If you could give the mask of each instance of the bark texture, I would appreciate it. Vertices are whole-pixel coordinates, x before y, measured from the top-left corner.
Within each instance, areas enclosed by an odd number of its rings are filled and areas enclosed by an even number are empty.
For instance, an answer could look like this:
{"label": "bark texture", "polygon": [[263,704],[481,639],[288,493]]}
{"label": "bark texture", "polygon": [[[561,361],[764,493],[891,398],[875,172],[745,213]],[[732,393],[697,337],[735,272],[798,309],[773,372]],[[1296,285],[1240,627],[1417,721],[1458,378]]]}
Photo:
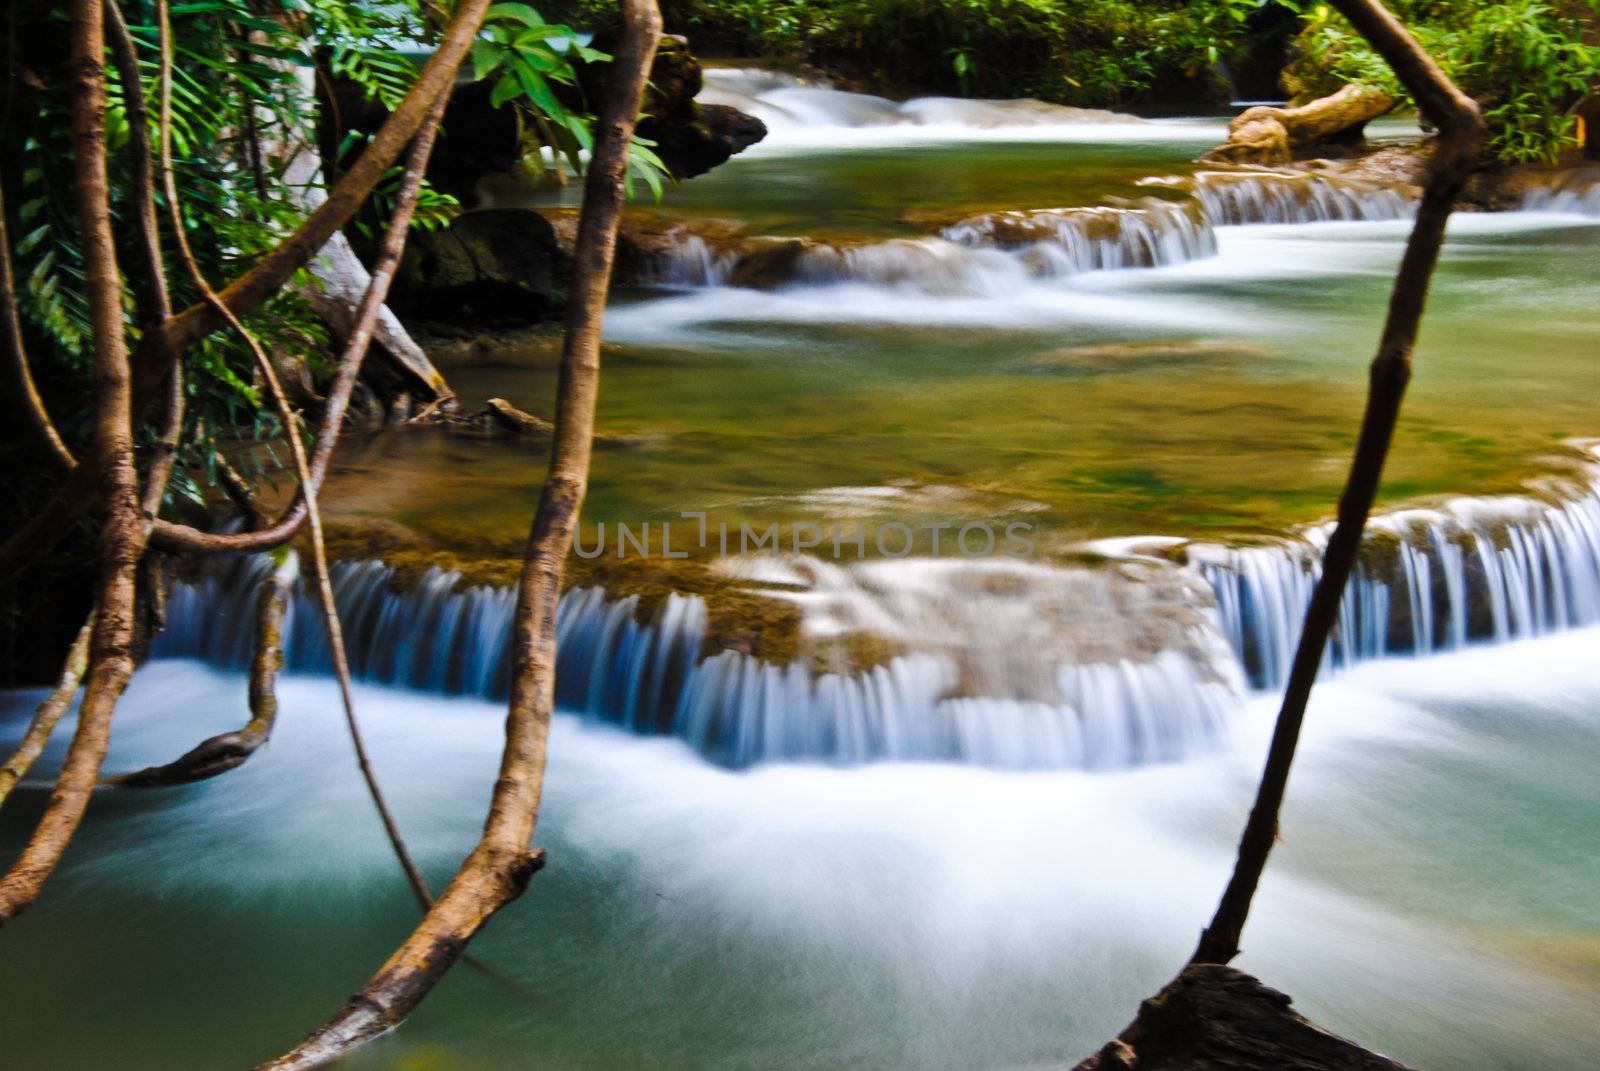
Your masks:
{"label": "bark texture", "polygon": [[1310,148],[1329,141],[1359,141],[1368,122],[1393,110],[1397,101],[1381,90],[1350,84],[1331,95],[1294,108],[1260,106],[1247,109],[1230,123],[1228,141],[1204,155],[1205,161],[1275,165],[1286,164]]}
{"label": "bark texture", "polygon": [[212,778],[242,765],[269,739],[277,717],[276,677],[283,664],[282,627],[291,587],[297,572],[297,561],[292,553],[262,583],[256,606],[254,648],[248,685],[249,721],[240,729],[210,737],[174,761],[106,779],[106,783],[129,788],[149,788],[191,783]]}
{"label": "bark texture", "polygon": [[0,881],[0,924],[31,906],[58,864],[86,809],[108,747],[112,714],[133,670],[131,650],[134,635],[136,571],[145,546],[145,529],[140,515],[132,433],[133,381],[123,331],[120,279],[111,223],[105,144],[106,92],[103,0],[75,0],[71,7],[72,125],[77,211],[93,335],[95,431],[92,453],[104,515],[97,551],[98,594],[85,691],[74,736],[47,807],[23,852]]}
{"label": "bark texture", "polygon": [[1295,1012],[1288,996],[1235,969],[1218,965],[1191,965],[1158,995],[1144,1002],[1135,1021],[1101,1051],[1078,1064],[1075,1071],[1347,1071],[1409,1071],[1405,1066],[1324,1030]]}
{"label": "bark texture", "polygon": [[595,149],[589,166],[561,367],[550,470],[530,534],[513,627],[513,678],[503,755],[482,837],[414,932],[333,1019],[283,1056],[260,1066],[278,1071],[322,1066],[401,1022],[461,955],[470,940],[496,911],[519,896],[544,857],[530,848],[538,814],[554,690],[555,616],[561,573],[586,487],[599,376],[599,333],[621,211],[627,154],[649,67],[660,34],[661,18],[653,0],[622,0],[623,32],[596,125]]}
{"label": "bark texture", "polygon": [[93,626],[93,618],[83,626],[69,650],[56,686],[38,706],[17,748],[0,768],[0,807],[4,804],[11,791],[26,775],[43,750],[56,725],[76,695],[87,667],[89,647]]}

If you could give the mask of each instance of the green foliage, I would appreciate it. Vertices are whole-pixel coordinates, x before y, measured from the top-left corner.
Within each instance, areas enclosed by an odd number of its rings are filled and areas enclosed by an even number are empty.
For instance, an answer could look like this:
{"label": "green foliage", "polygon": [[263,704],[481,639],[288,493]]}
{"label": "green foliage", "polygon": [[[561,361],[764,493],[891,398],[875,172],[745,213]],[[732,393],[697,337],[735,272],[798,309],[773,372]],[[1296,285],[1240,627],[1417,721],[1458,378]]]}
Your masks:
{"label": "green foliage", "polygon": [[[575,174],[582,174],[584,154],[592,150],[592,115],[568,102],[583,99],[575,62],[591,64],[608,62],[612,57],[582,43],[580,32],[566,25],[547,23],[537,11],[522,3],[497,3],[490,8],[479,40],[474,43],[470,64],[474,81],[493,80],[490,102],[495,108],[512,103],[535,135],[538,147],[564,158]],[[650,147],[654,143],[635,137],[631,146],[626,177],[627,195],[632,196],[635,176],[643,180],[659,201],[667,169]]]}
{"label": "green foliage", "polygon": [[[169,9],[175,61],[171,86],[173,171],[185,231],[204,278],[218,288],[240,275],[302,222],[303,190],[290,187],[286,174],[299,147],[314,138],[314,79],[344,79],[387,108],[395,108],[414,82],[437,29],[428,0],[387,0],[379,5],[337,0],[180,0]],[[89,445],[90,327],[77,230],[66,70],[59,64],[44,69],[50,79],[0,131],[0,165],[13,242],[12,252],[30,357],[66,439],[80,453]],[[214,455],[222,450],[249,479],[270,481],[287,456],[251,356],[238,338],[223,330],[183,354],[187,415],[167,500],[200,502],[215,480]],[[591,119],[582,107],[572,63],[602,63],[609,57],[578,44],[574,30],[547,23],[525,3],[496,3],[471,59],[474,77],[495,79],[496,103],[514,101],[545,143],[577,164],[591,145]],[[329,339],[303,294],[319,283],[304,270],[246,321],[268,351],[291,355],[320,373],[327,371]],[[126,88],[110,64],[107,121],[112,206],[123,273],[138,284],[139,267],[131,124]],[[159,70],[153,0],[119,0],[134,40],[154,146]],[[178,257],[163,196],[157,212],[172,306],[181,310],[201,297]],[[355,225],[375,237],[391,215],[403,168],[395,166],[382,178]],[[424,183],[412,222],[421,229],[444,227],[460,208],[456,199]],[[23,4],[6,32],[59,40],[61,14]],[[635,142],[628,183],[641,178],[659,197],[664,169],[646,141]],[[134,341],[148,317],[140,285],[125,285],[125,329]],[[338,154],[356,150],[364,134],[352,134]],[[155,428],[148,423],[139,430],[143,444],[154,442]]]}
{"label": "green foliage", "polygon": [[[1126,104],[1200,79],[1220,95],[1226,91],[1214,70],[1218,57],[1245,41],[1245,21],[1260,7],[1280,0],[677,0],[662,4],[670,31],[686,33],[697,48],[746,55],[784,55],[905,87],[978,96],[1027,96],[1087,106]],[[584,24],[603,25],[612,18],[612,6],[602,0],[577,0],[570,17]]]}
{"label": "green foliage", "polygon": [[[1454,3],[1401,3],[1394,6],[1419,40],[1463,90],[1480,102],[1490,127],[1489,150],[1504,162],[1554,163],[1577,144],[1577,122],[1568,109],[1600,84],[1600,50],[1590,21],[1576,16],[1578,8],[1600,13],[1600,1],[1568,4],[1564,11],[1538,0],[1513,0],[1501,3],[1464,0]],[[1298,39],[1300,58],[1290,69],[1291,88],[1301,97],[1318,96],[1350,81],[1383,87],[1403,99],[1405,95],[1385,63],[1344,20],[1324,4],[1307,10],[1305,28]]]}

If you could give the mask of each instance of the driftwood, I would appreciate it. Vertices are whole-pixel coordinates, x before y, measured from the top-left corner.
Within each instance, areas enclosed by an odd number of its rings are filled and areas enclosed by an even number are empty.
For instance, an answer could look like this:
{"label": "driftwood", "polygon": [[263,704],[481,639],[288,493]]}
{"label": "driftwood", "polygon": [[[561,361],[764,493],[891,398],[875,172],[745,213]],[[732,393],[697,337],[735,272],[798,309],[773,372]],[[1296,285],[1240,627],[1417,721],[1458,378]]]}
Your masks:
{"label": "driftwood", "polygon": [[1359,142],[1368,121],[1392,111],[1397,101],[1382,90],[1351,84],[1333,94],[1294,108],[1259,106],[1247,109],[1231,122],[1227,142],[1202,156],[1206,162],[1276,165],[1286,164],[1315,146],[1330,142]]}
{"label": "driftwood", "polygon": [[1158,995],[1143,1002],[1135,1021],[1104,1049],[1078,1064],[1075,1071],[1198,1071],[1203,1068],[1232,1071],[1409,1071],[1405,1066],[1326,1031],[1295,1012],[1288,996],[1231,967],[1202,963],[1188,967]]}
{"label": "driftwood", "polygon": [[491,398],[486,401],[483,408],[474,418],[488,426],[503,429],[518,434],[534,436],[548,436],[555,430],[552,423],[518,408],[503,398]]}
{"label": "driftwood", "polygon": [[242,765],[268,740],[275,725],[278,708],[275,686],[277,674],[283,665],[282,626],[290,591],[297,571],[297,560],[291,551],[283,563],[263,581],[257,598],[255,645],[250,672],[248,694],[251,717],[242,728],[208,738],[172,762],[104,779],[107,784],[130,788],[150,788],[191,783],[212,778]]}

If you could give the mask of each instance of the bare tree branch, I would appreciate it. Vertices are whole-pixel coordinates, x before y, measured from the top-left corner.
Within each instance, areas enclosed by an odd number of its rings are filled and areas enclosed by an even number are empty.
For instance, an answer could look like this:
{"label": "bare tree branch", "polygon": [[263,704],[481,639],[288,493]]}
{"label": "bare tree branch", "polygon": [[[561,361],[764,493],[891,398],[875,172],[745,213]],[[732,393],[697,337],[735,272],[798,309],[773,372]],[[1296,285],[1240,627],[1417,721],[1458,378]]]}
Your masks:
{"label": "bare tree branch", "polygon": [[[145,326],[164,324],[172,314],[157,218],[156,196],[157,182],[156,166],[150,142],[148,112],[135,41],[115,0],[105,0],[108,33],[123,90],[134,162],[133,195],[138,211],[142,271],[135,276],[139,281]],[[174,361],[166,382],[161,426],[147,471],[141,505],[144,516],[152,519],[158,514],[173,467],[182,430],[185,401],[181,364]],[[171,170],[171,115],[169,106],[162,111],[158,133],[161,186],[168,189]]]}
{"label": "bare tree branch", "polygon": [[[190,247],[171,169],[163,167],[165,191],[179,256],[204,300],[250,350],[282,424],[304,502],[312,552],[311,576],[328,636],[347,723],[362,775],[391,845],[411,887],[424,908],[432,901],[429,891],[406,846],[371,765],[356,715],[347,657],[329,575],[320,516],[299,421],[288,400],[274,366],[262,346],[238,315],[207,282]],[[160,124],[163,131],[170,129],[172,45],[166,0],[155,0],[160,40]],[[168,150],[163,143],[164,159]]]}
{"label": "bare tree branch", "polygon": [[43,750],[55,727],[76,695],[87,667],[90,640],[93,628],[92,615],[80,630],[66,657],[56,686],[37,708],[17,748],[0,768],[0,807],[12,790],[26,775]]}
{"label": "bare tree branch", "polygon": [[[290,236],[220,293],[223,302],[238,315],[247,314],[268,298],[313,257],[333,233],[347,223],[414,135],[440,94],[450,93],[457,71],[471,47],[491,0],[461,0],[435,51],[414,84],[353,165],[339,179],[324,202]],[[0,576],[21,568],[55,545],[76,521],[96,505],[101,478],[99,462],[92,457],[75,466],[51,500],[0,547]],[[142,413],[145,403],[169,378],[169,372],[184,349],[227,324],[213,305],[203,302],[144,332],[134,357],[134,411]]]}
{"label": "bare tree branch", "polygon": [[56,468],[69,472],[77,461],[60,435],[49,415],[31,373],[21,326],[21,319],[17,302],[3,192],[0,192],[0,331],[3,335],[17,403],[33,433]]}
{"label": "bare tree branch", "polygon": [[210,737],[170,763],[103,779],[104,783],[131,788],[149,788],[191,783],[212,778],[243,765],[270,737],[279,711],[274,682],[283,663],[282,626],[291,587],[297,572],[297,560],[291,551],[283,563],[263,580],[257,597],[254,645],[248,692],[250,718],[242,728]]}
{"label": "bare tree branch", "polygon": [[[403,253],[420,190],[449,96],[439,97],[407,154],[405,170],[392,213],[370,272],[370,282],[355,313],[353,326],[339,359],[336,375],[328,390],[320,426],[309,464],[309,495],[316,496],[325,480],[352,394]],[[307,492],[300,491],[272,526],[240,533],[211,533],[168,521],[157,521],[151,540],[162,549],[192,553],[244,553],[273,549],[293,539],[307,520]]]}
{"label": "bare tree branch", "polygon": [[1256,889],[1277,834],[1278,819],[1306,707],[1379,486],[1411,370],[1412,352],[1454,201],[1478,156],[1485,130],[1476,104],[1460,92],[1396,19],[1377,0],[1331,0],[1384,57],[1439,132],[1418,214],[1396,277],[1378,350],[1371,366],[1368,398],[1356,450],[1317,582],[1305,619],[1257,796],[1242,837],[1235,868],[1212,921],[1203,932],[1191,962],[1226,964],[1238,954],[1240,937]]}
{"label": "bare tree branch", "polygon": [[662,27],[654,0],[622,0],[623,31],[608,77],[587,177],[569,300],[550,469],[530,534],[513,626],[513,680],[502,760],[482,837],[416,930],[334,1018],[285,1055],[261,1066],[274,1071],[320,1067],[398,1024],[428,994],[494,912],[518,897],[543,861],[543,854],[530,848],[538,814],[554,693],[555,616],[562,568],[586,489],[599,376],[599,336],[623,200],[627,155],[649,67]]}

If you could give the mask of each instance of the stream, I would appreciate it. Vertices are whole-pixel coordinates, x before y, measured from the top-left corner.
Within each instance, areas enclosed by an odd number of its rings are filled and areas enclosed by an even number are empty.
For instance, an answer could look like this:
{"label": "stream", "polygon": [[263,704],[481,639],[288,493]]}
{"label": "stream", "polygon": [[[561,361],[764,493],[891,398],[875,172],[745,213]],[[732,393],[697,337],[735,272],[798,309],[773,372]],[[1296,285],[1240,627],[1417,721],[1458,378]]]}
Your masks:
{"label": "stream", "polygon": [[[457,968],[405,1026],[347,1060],[353,1068],[1066,1068],[1111,1037],[1186,958],[1227,877],[1358,420],[1369,361],[1411,208],[1403,191],[1324,178],[1207,172],[1191,161],[1221,137],[1222,120],[1133,121],[1022,102],[886,101],[732,69],[708,72],[708,96],[766,119],[768,140],[634,212],[677,238],[655,277],[617,294],[608,313],[597,452],[582,537],[670,522],[672,537],[778,524],[784,553],[699,546],[696,562],[798,610],[800,658],[706,649],[719,621],[715,597],[569,591],[561,603],[557,714],[538,838],[551,863],[472,947],[517,985]],[[1600,1050],[1600,547],[1599,184],[1537,191],[1520,212],[1461,214],[1453,221],[1377,517],[1310,712],[1275,851],[1237,961],[1324,1025],[1419,1068],[1587,1070]],[[409,929],[416,913],[356,774],[321,631],[302,592],[289,614],[280,721],[270,745],[238,771],[195,787],[103,794],[40,904],[6,929],[0,993],[0,1038],[47,1069],[237,1067],[272,1055],[328,1016]],[[437,888],[477,837],[502,741],[510,592],[435,569],[403,591],[379,561],[344,561],[335,578],[369,745],[412,848]],[[365,436],[341,447],[326,510],[336,521],[397,523],[424,537],[513,543],[525,534],[545,461],[543,450],[423,428]],[[169,629],[120,706],[108,769],[152,765],[244,720],[250,601],[265,561],[247,558],[176,585]],[[533,337],[444,370],[469,409],[494,395],[547,415],[557,348]],[[953,553],[947,541],[970,523],[1026,532],[1029,553]],[[19,846],[46,798],[37,774],[0,815],[0,847]],[[39,693],[0,692],[0,749],[13,743]],[[860,525],[864,553],[790,537]],[[496,196],[558,209],[571,191]],[[865,634],[883,649],[842,660],[841,643]],[[864,533],[910,530],[903,555]],[[65,724],[40,765],[47,777],[65,752]]]}

